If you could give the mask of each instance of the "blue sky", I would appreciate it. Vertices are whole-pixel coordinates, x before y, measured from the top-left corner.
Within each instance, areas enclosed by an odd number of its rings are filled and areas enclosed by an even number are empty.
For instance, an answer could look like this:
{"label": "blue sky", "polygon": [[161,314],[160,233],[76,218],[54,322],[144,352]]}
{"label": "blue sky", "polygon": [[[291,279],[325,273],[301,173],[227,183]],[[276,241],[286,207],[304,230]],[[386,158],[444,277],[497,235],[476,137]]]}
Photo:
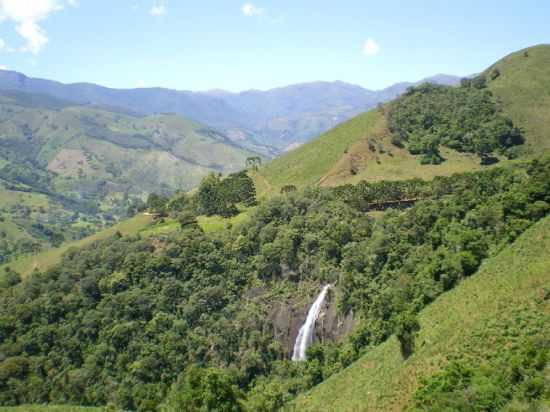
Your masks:
{"label": "blue sky", "polygon": [[369,0],[263,0],[244,1],[220,0],[0,0],[0,66],[32,76],[68,82],[86,81],[116,87],[158,86],[190,90],[226,89],[236,91],[254,88],[265,89],[300,82],[322,80],[341,80],[378,90],[399,81],[413,81],[438,73],[464,75],[478,72],[508,53],[531,45],[550,42],[550,2],[546,0],[423,1]]}

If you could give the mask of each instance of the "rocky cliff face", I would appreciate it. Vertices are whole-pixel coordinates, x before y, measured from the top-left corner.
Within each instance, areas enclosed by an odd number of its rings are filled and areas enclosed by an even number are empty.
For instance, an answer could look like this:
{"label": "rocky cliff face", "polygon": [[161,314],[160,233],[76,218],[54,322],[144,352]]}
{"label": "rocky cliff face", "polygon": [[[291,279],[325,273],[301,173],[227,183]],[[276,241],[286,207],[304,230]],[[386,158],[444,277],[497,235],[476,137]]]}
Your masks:
{"label": "rocky cliff face", "polygon": [[[282,302],[276,302],[273,307],[270,318],[274,326],[275,338],[283,344],[290,356],[292,355],[294,344],[300,328],[306,319],[308,310],[316,297],[312,297],[310,302],[306,302],[293,300]],[[339,314],[337,308],[334,290],[330,289],[316,323],[314,342],[339,342],[349,333],[355,324],[352,312],[346,315]]]}

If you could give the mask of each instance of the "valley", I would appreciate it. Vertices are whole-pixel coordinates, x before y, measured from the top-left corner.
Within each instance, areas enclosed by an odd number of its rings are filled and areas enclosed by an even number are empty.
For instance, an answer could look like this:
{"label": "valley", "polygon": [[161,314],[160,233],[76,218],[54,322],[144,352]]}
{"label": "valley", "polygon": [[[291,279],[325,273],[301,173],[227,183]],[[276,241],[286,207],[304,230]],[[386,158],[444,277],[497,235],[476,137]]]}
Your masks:
{"label": "valley", "polygon": [[378,93],[341,83],[312,83],[267,91],[191,93],[159,89],[114,90],[86,84],[69,85],[25,77],[15,72],[0,73],[0,245],[4,261],[0,267],[0,412],[198,411],[263,412],[288,411],[542,411],[550,407],[550,288],[550,111],[550,45],[539,45],[515,52],[469,78],[438,77],[437,81],[400,85]]}

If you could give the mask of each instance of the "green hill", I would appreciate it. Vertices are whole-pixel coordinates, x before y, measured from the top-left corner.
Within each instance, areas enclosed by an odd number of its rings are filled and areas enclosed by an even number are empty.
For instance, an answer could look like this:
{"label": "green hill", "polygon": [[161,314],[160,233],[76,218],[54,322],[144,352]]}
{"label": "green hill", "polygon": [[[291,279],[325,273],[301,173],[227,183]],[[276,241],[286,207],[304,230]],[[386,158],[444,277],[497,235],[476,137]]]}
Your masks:
{"label": "green hill", "polygon": [[527,137],[527,145],[531,152],[538,152],[550,148],[550,113],[548,109],[550,105],[550,45],[538,45],[510,54],[487,69],[484,74],[488,81],[488,87],[501,103],[503,109],[512,119],[518,125],[523,128]]}
{"label": "green hill", "polygon": [[417,342],[417,350],[409,359],[403,361],[397,340],[393,338],[375,348],[344,371],[332,377],[296,401],[295,411],[401,411],[413,406],[413,395],[419,388],[423,379],[434,375],[443,369],[453,360],[467,358],[470,362],[488,365],[491,359],[506,348],[516,349],[523,338],[540,334],[550,322],[550,302],[547,295],[550,282],[550,218],[547,217],[523,234],[518,240],[495,257],[485,262],[478,272],[424,310],[419,317],[421,327]]}
{"label": "green hill", "polygon": [[[396,145],[388,123],[388,114],[391,104],[360,115],[342,124],[316,139],[285,155],[270,162],[254,174],[261,195],[277,194],[284,185],[293,185],[299,188],[315,185],[334,186],[362,181],[398,180],[416,177],[425,179],[480,169],[480,157],[461,148],[461,152],[442,145],[438,148],[445,161],[440,164],[421,164],[419,156],[411,154],[411,150]],[[487,82],[487,89],[493,93],[497,108],[523,130],[525,141],[525,149],[518,151],[523,154],[548,149],[550,145],[550,139],[547,133],[550,115],[547,109],[550,104],[550,46],[537,46],[510,55],[489,68],[483,75]],[[450,120],[459,124],[464,123],[460,118]],[[496,68],[501,75],[493,79]],[[460,101],[458,107],[464,106]]]}
{"label": "green hill", "polygon": [[246,158],[253,154],[236,146],[222,135],[197,123],[174,115],[136,116],[111,109],[75,105],[51,97],[17,92],[1,92],[0,97],[0,264],[19,255],[33,253],[85,237],[125,217],[128,209],[145,199],[149,192],[171,193],[177,190],[187,190],[197,185],[201,178],[211,172],[226,173],[244,168]]}
{"label": "green hill", "polygon": [[145,229],[153,220],[152,216],[140,214],[125,220],[117,224],[85,238],[71,242],[67,242],[56,248],[52,248],[39,253],[19,257],[8,263],[0,266],[0,272],[8,267],[25,277],[36,270],[41,271],[46,270],[60,262],[63,254],[72,248],[81,248],[89,245],[98,240],[105,239],[116,234],[117,232],[123,235],[134,235]]}

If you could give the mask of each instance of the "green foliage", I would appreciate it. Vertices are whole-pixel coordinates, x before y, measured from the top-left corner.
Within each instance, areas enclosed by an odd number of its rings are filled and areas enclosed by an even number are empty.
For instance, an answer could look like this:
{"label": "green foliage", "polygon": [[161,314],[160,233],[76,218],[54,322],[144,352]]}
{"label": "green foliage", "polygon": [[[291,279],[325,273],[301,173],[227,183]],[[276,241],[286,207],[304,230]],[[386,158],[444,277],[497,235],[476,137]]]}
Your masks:
{"label": "green foliage", "polygon": [[522,144],[524,140],[519,129],[515,127],[511,120],[499,112],[490,91],[486,89],[484,77],[481,76],[471,80],[462,81],[462,87],[451,87],[426,84],[408,90],[406,94],[392,103],[388,115],[389,127],[394,136],[394,141],[404,142],[411,153],[421,155],[421,164],[439,164],[444,160],[439,151],[439,145],[444,146],[463,152],[475,153],[484,159],[493,152],[506,153],[509,148]]}
{"label": "green foliage", "polygon": [[[70,249],[59,265],[41,273],[34,273],[21,283],[0,291],[0,352],[6,354],[10,376],[0,382],[0,403],[8,405],[33,402],[68,402],[89,405],[115,404],[118,408],[142,411],[153,410],[164,402],[189,402],[197,408],[207,409],[218,396],[228,405],[240,405],[241,392],[250,397],[242,402],[269,411],[349,365],[362,354],[396,332],[411,349],[416,327],[413,316],[445,291],[449,290],[476,271],[483,260],[493,255],[548,213],[550,201],[550,161],[545,158],[525,164],[438,179],[430,183],[414,180],[397,183],[363,184],[336,189],[314,189],[275,198],[259,204],[246,220],[230,230],[209,235],[193,226],[145,238],[116,235],[83,249]],[[270,316],[276,302],[283,302],[301,290],[328,283],[338,284],[336,298],[342,314],[352,311],[360,325],[343,344],[329,343],[310,347],[306,363],[292,363],[281,342],[274,341],[275,322]],[[244,198],[223,188],[246,188],[247,181],[241,174],[226,184],[217,176],[209,176],[196,195],[200,206],[201,195],[222,196],[222,202]],[[372,203],[392,201],[417,197],[404,211],[398,207],[376,220],[368,216]],[[178,214],[193,212],[194,199],[186,200]],[[184,223],[193,221],[193,215],[184,216]]]}
{"label": "green foliage", "polygon": [[256,192],[254,184],[251,178],[247,175],[246,170],[242,172],[231,174],[222,180],[221,175],[211,174],[202,180],[197,192],[198,212],[207,216],[218,215],[229,217],[238,214],[237,204],[241,203],[247,206],[252,206],[256,204]]}
{"label": "green foliage", "polygon": [[415,315],[409,312],[403,312],[396,316],[395,321],[394,332],[399,342],[402,356],[406,359],[414,352],[416,332],[421,328]]}
{"label": "green foliage", "polygon": [[[1,92],[0,97],[0,214],[6,221],[0,224],[0,262],[5,263],[23,254],[29,254],[55,247],[66,241],[79,240],[142,210],[142,202],[151,192],[164,196],[178,190],[188,190],[196,186],[209,171],[228,173],[237,170],[252,153],[228,144],[225,137],[196,123],[176,116],[164,115],[141,117],[62,102],[52,98],[17,92]],[[29,201],[12,204],[12,197],[25,197]],[[41,202],[39,211],[32,203]],[[161,205],[149,205],[154,209]]]}
{"label": "green foliage", "polygon": [[539,331],[538,336],[526,338],[518,347],[511,348],[503,348],[497,355],[483,364],[472,364],[465,359],[454,360],[442,371],[425,380],[414,396],[416,403],[415,411],[484,411],[516,410],[518,404],[525,403],[535,406],[542,400],[550,399],[550,380],[544,370],[550,365],[550,341],[548,336],[544,337],[544,331]]}
{"label": "green foliage", "polygon": [[3,273],[0,273],[0,288],[6,288],[11,287],[21,282],[21,278],[19,274],[8,267],[6,267]]}
{"label": "green foliage", "polygon": [[[421,328],[417,334],[415,354],[403,363],[398,340],[392,338],[380,345],[369,348],[365,355],[346,369],[300,397],[288,410],[310,411],[329,410],[374,412],[388,410],[408,411],[414,406],[413,393],[422,388],[429,399],[471,399],[473,408],[464,407],[457,410],[494,410],[480,408],[474,399],[491,399],[489,395],[501,393],[495,386],[496,376],[508,376],[513,364],[511,359],[522,353],[528,353],[530,342],[540,349],[548,350],[549,300],[545,298],[549,280],[550,250],[550,216],[537,223],[512,244],[485,262],[479,271],[452,291],[443,295],[419,313],[418,318]],[[499,411],[543,411],[549,397],[519,399],[512,382],[505,381],[500,384],[508,397],[511,393],[515,398]],[[450,363],[459,363],[460,369],[459,378],[472,373],[483,379],[473,386],[450,381],[450,374],[438,375],[444,371],[450,372]],[[532,367],[524,367],[531,362],[521,363],[526,377],[537,375]],[[431,404],[427,403],[420,406],[429,410]],[[424,383],[434,383],[429,389]],[[430,396],[438,391],[442,396]],[[543,372],[548,376],[548,365]],[[448,410],[442,407],[433,410]]]}
{"label": "green foliage", "polygon": [[241,391],[237,388],[235,377],[228,372],[224,370],[214,368],[202,369],[195,367],[191,367],[186,373],[183,380],[173,385],[164,404],[160,408],[160,412],[200,412],[204,411],[221,412],[240,412],[244,411],[241,402],[243,395]]}

